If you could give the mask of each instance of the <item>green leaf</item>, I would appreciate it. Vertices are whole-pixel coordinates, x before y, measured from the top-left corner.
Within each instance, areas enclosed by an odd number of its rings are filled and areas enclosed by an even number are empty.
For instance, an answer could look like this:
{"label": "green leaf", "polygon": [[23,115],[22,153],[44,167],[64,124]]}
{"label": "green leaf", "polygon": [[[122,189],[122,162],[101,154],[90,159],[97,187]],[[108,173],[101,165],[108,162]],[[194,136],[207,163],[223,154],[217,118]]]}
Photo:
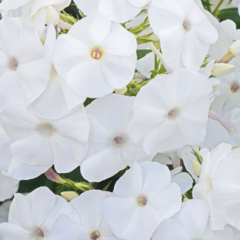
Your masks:
{"label": "green leaf", "polygon": [[236,23],[238,28],[240,28],[240,17],[238,13],[238,8],[231,8],[227,9],[219,10],[217,14],[217,17],[222,21],[229,19],[235,22]]}
{"label": "green leaf", "polygon": [[111,180],[103,189],[103,191],[107,191],[112,182]]}
{"label": "green leaf", "polygon": [[139,49],[141,50],[137,50],[137,58],[138,60],[144,57],[149,53],[152,51],[150,50],[145,50]]}
{"label": "green leaf", "polygon": [[202,1],[203,6],[210,6],[213,5],[208,2],[203,0]]}

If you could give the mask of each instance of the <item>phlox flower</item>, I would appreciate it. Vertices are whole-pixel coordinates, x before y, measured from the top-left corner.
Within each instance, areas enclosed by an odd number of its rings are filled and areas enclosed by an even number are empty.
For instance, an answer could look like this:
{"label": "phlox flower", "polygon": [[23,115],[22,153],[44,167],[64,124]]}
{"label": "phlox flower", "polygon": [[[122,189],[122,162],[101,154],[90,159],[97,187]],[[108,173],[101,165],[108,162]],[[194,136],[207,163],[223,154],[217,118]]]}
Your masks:
{"label": "phlox flower", "polygon": [[66,202],[66,200],[59,196],[53,194],[47,187],[42,187],[35,190],[31,193],[26,196],[20,194],[16,194],[11,204],[9,214],[9,219],[7,223],[0,223],[0,233],[4,238],[6,240],[24,239],[25,240],[41,240],[68,239],[71,234],[74,227],[74,222],[78,220],[78,216],[69,203]]}
{"label": "phlox flower", "polygon": [[206,128],[208,119],[209,99],[209,94],[213,91],[209,80],[204,75],[185,69],[179,69],[172,74],[157,77],[149,82],[148,84],[141,89],[136,98],[133,108],[134,117],[133,120],[131,133],[135,139],[143,141],[143,147],[146,153],[151,154],[178,149],[186,145],[198,145],[204,140],[206,133]]}
{"label": "phlox flower", "polygon": [[218,78],[220,81],[220,85],[219,83],[218,88],[221,94],[215,98],[215,99],[211,105],[211,109],[217,113],[222,115],[223,116],[228,112],[236,108],[240,107],[240,72],[235,72]]}
{"label": "phlox flower", "polygon": [[4,129],[13,142],[10,147],[13,157],[8,169],[8,174],[12,177],[21,180],[25,180],[34,178],[45,172],[54,164],[56,171],[63,173],[70,172],[78,166],[85,156],[88,148],[89,120],[84,107],[79,108],[77,111],[70,115],[58,120],[49,120],[41,118],[26,109],[26,107],[22,105],[13,105],[6,107],[2,114],[2,122]]}
{"label": "phlox flower", "polygon": [[71,89],[79,95],[92,98],[102,97],[113,92],[114,89],[120,89],[126,86],[132,79],[134,75],[136,63],[136,52],[137,46],[135,37],[119,24],[110,21],[107,17],[99,13],[97,13],[84,18],[72,26],[68,34],[61,35],[57,40],[54,55],[54,59],[55,67],[60,76],[64,79]]}
{"label": "phlox flower", "polygon": [[[11,202],[10,199],[9,201],[5,201],[0,207],[0,223],[5,222],[9,221],[8,220],[9,210]],[[5,240],[2,238],[4,237],[0,235],[0,240]]]}
{"label": "phlox flower", "polygon": [[77,213],[79,217],[79,221],[78,225],[76,225],[75,229],[78,230],[75,235],[79,235],[79,239],[92,240],[119,240],[113,233],[109,225],[104,218],[103,213],[103,204],[105,200],[111,193],[98,190],[91,190],[81,194],[80,196],[74,199],[70,203]]}
{"label": "phlox flower", "polygon": [[19,185],[19,181],[12,178],[8,176],[8,174],[3,171],[0,170],[0,202],[2,202],[13,197],[14,193],[16,193],[18,189]]}
{"label": "phlox flower", "polygon": [[73,91],[59,75],[56,70],[54,66],[53,55],[53,49],[56,43],[56,32],[54,27],[51,23],[48,27],[47,33],[44,45],[45,50],[47,54],[51,60],[52,66],[50,78],[47,87],[43,93],[36,99],[32,105],[33,109],[38,116],[49,119],[56,119],[61,118],[68,115],[76,110],[78,106],[84,102],[86,98],[78,95]]}
{"label": "phlox flower", "polygon": [[171,218],[166,220],[161,223],[153,235],[152,239],[155,240],[161,239],[168,240],[196,240],[200,239],[203,240],[233,240],[233,233],[231,229],[227,228],[221,231],[213,231],[209,229],[208,223],[209,213],[208,204],[203,200],[198,199],[196,200],[190,200],[183,203],[180,211],[176,215]]}
{"label": "phlox flower", "polygon": [[208,52],[210,45],[216,42],[219,36],[216,28],[214,27],[200,7],[192,0],[152,0],[149,5],[149,18],[150,24],[155,34],[159,37],[164,59],[169,68],[175,70],[180,67],[184,66],[187,68],[198,71],[202,64]]}
{"label": "phlox flower", "polygon": [[37,35],[33,26],[26,20],[18,18],[8,18],[0,21],[0,36],[1,34],[0,43],[0,111],[9,104],[20,103],[30,104],[43,92],[47,85],[50,74],[50,61],[46,55],[43,47]]}
{"label": "phlox flower", "polygon": [[181,206],[181,194],[179,186],[175,183],[171,183],[171,174],[167,167],[155,162],[144,162],[140,163],[135,162],[131,168],[116,182],[114,189],[115,196],[108,197],[105,201],[103,211],[106,219],[115,235],[121,239],[134,240],[141,240],[150,239],[154,231],[160,222],[172,216],[177,212],[178,212]]}
{"label": "phlox flower", "polygon": [[226,223],[222,216],[216,208],[214,202],[213,204],[212,195],[212,191],[217,183],[217,181],[215,177],[215,173],[218,166],[221,161],[226,158],[227,155],[231,152],[232,146],[228,144],[222,143],[217,148],[210,152],[209,151],[209,150],[205,148],[200,151],[203,160],[202,165],[202,170],[198,182],[193,189],[193,198],[196,199],[204,199],[208,202],[210,211],[210,228],[213,230],[222,230],[226,224]]}
{"label": "phlox flower", "polygon": [[184,172],[180,172],[182,171],[182,167],[178,167],[171,171],[172,178],[172,182],[174,182],[178,184],[181,190],[181,193],[182,195],[191,189],[193,185],[193,180],[191,176],[188,173]]}
{"label": "phlox flower", "polygon": [[87,155],[81,166],[81,173],[84,178],[91,182],[99,182],[112,176],[128,166],[132,166],[134,161],[150,161],[153,157],[153,155],[147,155],[140,144],[134,142],[129,134],[129,128],[131,124],[132,116],[132,107],[134,102],[134,98],[116,94],[112,94],[102,98],[98,99],[91,103],[87,108],[90,120],[90,125],[89,148]]}
{"label": "phlox flower", "polygon": [[98,12],[106,14],[110,19],[118,23],[123,23],[133,19],[136,16],[140,13],[142,9],[150,0],[74,0],[77,6],[83,13],[87,15]]}
{"label": "phlox flower", "polygon": [[3,0],[0,6],[0,11],[4,18],[9,17],[19,17],[30,20],[35,27],[37,31],[39,36],[43,33],[45,24],[50,24],[57,25],[59,22],[59,13],[65,8],[71,4],[71,0],[19,0]]}
{"label": "phlox flower", "polygon": [[212,192],[212,200],[214,205],[218,211],[224,218],[227,223],[240,230],[240,161],[239,163],[240,155],[240,149],[238,148],[228,154],[219,164],[216,170],[214,180],[214,186]]}

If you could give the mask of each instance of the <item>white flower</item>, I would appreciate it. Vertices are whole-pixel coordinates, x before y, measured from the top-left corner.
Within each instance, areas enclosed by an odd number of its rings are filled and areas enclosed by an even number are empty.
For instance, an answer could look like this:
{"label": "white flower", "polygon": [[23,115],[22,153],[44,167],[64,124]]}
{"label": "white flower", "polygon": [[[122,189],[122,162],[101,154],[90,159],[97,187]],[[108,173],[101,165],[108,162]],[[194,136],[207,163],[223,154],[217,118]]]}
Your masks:
{"label": "white flower", "polygon": [[111,94],[103,98],[98,99],[91,103],[87,108],[90,120],[90,125],[89,148],[87,155],[81,166],[81,173],[84,178],[91,182],[99,182],[112,176],[128,166],[132,166],[134,161],[150,161],[153,157],[153,155],[147,155],[140,144],[135,143],[129,135],[129,125],[131,124],[132,116],[132,107],[134,102],[134,98],[115,94]]}
{"label": "white flower", "polygon": [[212,102],[211,109],[213,110],[217,113],[224,115],[235,108],[240,107],[240,72],[236,73],[232,73],[218,78],[220,81],[220,85],[219,83],[218,88],[221,93],[221,95],[217,96],[213,103]]}
{"label": "white flower", "polygon": [[151,71],[154,70],[155,58],[155,54],[153,52],[149,52],[151,53],[145,54],[147,55],[137,61],[137,64],[136,69],[145,76],[145,77],[150,78],[151,74],[150,70]]}
{"label": "white flower", "polygon": [[30,104],[43,92],[47,85],[50,74],[50,61],[46,55],[43,47],[32,25],[25,20],[20,18],[12,19],[7,18],[0,21],[0,79],[0,111],[9,104],[18,103],[23,103]]}
{"label": "white flower", "polygon": [[16,193],[18,189],[19,185],[19,181],[12,178],[8,176],[8,174],[3,171],[0,170],[0,202],[2,202],[13,197],[14,193]]}
{"label": "white flower", "polygon": [[231,20],[225,20],[220,23],[224,31],[224,33],[223,37],[219,37],[218,41],[210,46],[209,52],[208,53],[210,56],[209,60],[210,59],[219,60],[227,53],[229,48],[233,41],[235,41],[237,38],[236,23]]}
{"label": "white flower", "polygon": [[217,183],[216,179],[215,178],[215,172],[217,168],[219,163],[231,152],[232,147],[231,145],[222,143],[215,149],[211,152],[210,153],[208,149],[205,149],[207,148],[201,149],[200,153],[203,159],[201,175],[200,176],[198,184],[194,186],[193,193],[193,198],[197,198],[204,199],[208,202],[210,211],[210,228],[213,230],[222,230],[226,224],[226,223],[219,212],[215,207],[212,200],[212,191]]}
{"label": "white flower", "polygon": [[98,12],[106,14],[110,19],[118,23],[123,23],[133,19],[136,16],[140,13],[142,9],[150,0],[74,0],[77,6],[83,13],[87,15]]}
{"label": "white flower", "polygon": [[99,13],[91,15],[74,24],[68,33],[60,36],[57,41],[54,54],[54,61],[57,72],[65,79],[67,83],[78,95],[92,98],[101,97],[106,95],[112,93],[114,89],[119,89],[124,87],[133,79],[136,63],[136,52],[137,46],[135,37],[119,24],[112,22],[105,16]]}
{"label": "white flower", "polygon": [[9,201],[5,201],[2,205],[1,203],[0,210],[0,223],[4,222],[8,222],[8,218],[10,206],[12,201],[11,200],[7,200]]}
{"label": "white flower", "polygon": [[4,0],[0,5],[0,11],[3,15],[3,17],[19,17],[24,18],[30,20],[35,27],[37,31],[39,36],[43,33],[45,24],[50,24],[57,25],[59,21],[59,13],[65,8],[71,4],[71,0],[30,0]]}
{"label": "white flower", "polygon": [[181,191],[181,194],[183,194],[190,190],[192,188],[193,184],[193,180],[191,176],[188,173],[184,172],[180,172],[182,171],[182,167],[178,167],[171,171],[172,178],[172,182],[173,182],[177,183],[180,187]]}
{"label": "white flower", "polygon": [[64,118],[57,120],[47,120],[38,117],[26,109],[26,107],[22,105],[13,105],[6,107],[2,114],[2,123],[6,132],[13,141],[10,148],[13,155],[13,158],[8,169],[8,172],[11,177],[21,180],[34,178],[45,172],[54,164],[56,171],[63,173],[69,172],[76,168],[82,161],[86,154],[88,146],[87,144],[89,131],[89,120],[84,107],[82,107],[72,114]]}
{"label": "white flower", "polygon": [[177,149],[178,149],[186,145],[198,145],[204,140],[206,133],[206,128],[208,119],[209,99],[209,94],[213,91],[209,80],[204,75],[185,69],[179,69],[172,74],[164,76],[158,77],[152,80],[145,86],[141,89],[137,96],[133,107],[134,117],[132,125],[132,134],[135,139],[143,140],[143,146],[146,153],[151,154]]}
{"label": "white flower", "polygon": [[207,149],[212,150],[222,143],[227,143],[231,144],[231,140],[230,136],[228,132],[219,122],[209,118],[207,126],[207,134],[202,144],[200,145],[204,148],[209,148]]}
{"label": "white flower", "polygon": [[152,238],[154,240],[162,239],[167,240],[188,240],[192,239],[193,240],[197,239],[206,240],[232,240],[233,236],[232,230],[229,227],[221,231],[214,231],[210,230],[208,226],[209,210],[206,201],[198,199],[199,200],[190,200],[183,203],[180,211],[173,217],[162,222],[157,229],[154,234]]}
{"label": "white flower", "polygon": [[135,162],[132,168],[125,173],[116,183],[114,189],[115,196],[107,198],[104,203],[104,215],[111,228],[116,235],[117,236],[122,239],[133,240],[141,240],[150,239],[154,231],[160,222],[172,216],[177,212],[178,212],[181,206],[181,194],[179,186],[175,183],[171,183],[171,174],[167,167],[155,162],[143,162],[139,164]]}
{"label": "white flower", "polygon": [[150,2],[149,9],[149,18],[151,26],[156,35],[159,37],[161,44],[161,48],[163,53],[163,57],[166,63],[172,70],[176,70],[179,66],[184,66],[187,68],[198,71],[202,64],[208,52],[210,45],[214,43],[218,40],[218,30],[213,26],[204,13],[193,0],[154,0]]}
{"label": "white flower", "polygon": [[53,49],[56,43],[56,32],[54,27],[51,23],[48,27],[47,35],[44,46],[46,53],[52,61],[52,66],[51,75],[47,87],[40,97],[31,105],[37,115],[44,118],[51,119],[58,119],[67,115],[75,111],[79,105],[85,101],[85,97],[82,97],[76,94],[66,83],[58,74],[55,69],[53,58]]}
{"label": "white flower", "polygon": [[234,125],[234,128],[230,130],[231,142],[234,147],[237,146],[239,146],[240,142],[239,143],[240,135],[240,108],[236,108],[226,114],[224,117],[231,123]]}
{"label": "white flower", "polygon": [[103,216],[103,203],[106,198],[110,195],[110,193],[98,190],[92,190],[83,193],[78,197],[71,201],[70,205],[71,204],[78,214],[80,223],[78,226],[80,239],[89,240],[97,240],[103,239],[119,240],[113,233],[109,225],[106,221]]}
{"label": "white flower", "polygon": [[41,187],[26,196],[20,194],[16,194],[14,199],[10,207],[9,218],[8,223],[4,223],[0,224],[0,233],[4,238],[6,240],[24,239],[25,240],[42,239],[46,240],[57,239],[67,239],[70,235],[72,240],[78,240],[74,235],[71,236],[72,230],[75,227],[74,222],[78,222],[78,217],[76,213],[70,205],[61,197],[53,194],[49,189],[45,187]]}
{"label": "white flower", "polygon": [[229,153],[219,164],[216,170],[214,178],[214,185],[212,193],[212,197],[213,203],[218,211],[224,218],[227,223],[240,230],[240,160],[239,162],[240,156],[240,149],[238,148]]}

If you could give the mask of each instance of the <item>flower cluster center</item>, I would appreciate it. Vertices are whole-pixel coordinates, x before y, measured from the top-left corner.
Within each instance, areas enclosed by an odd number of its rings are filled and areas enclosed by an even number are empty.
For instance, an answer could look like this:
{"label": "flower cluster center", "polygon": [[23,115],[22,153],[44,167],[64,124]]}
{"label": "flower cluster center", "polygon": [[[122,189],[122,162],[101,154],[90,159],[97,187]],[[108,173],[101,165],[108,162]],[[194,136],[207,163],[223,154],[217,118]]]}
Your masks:
{"label": "flower cluster center", "polygon": [[100,235],[99,231],[95,231],[91,233],[90,237],[92,240],[96,240],[100,239]]}
{"label": "flower cluster center", "polygon": [[122,137],[118,136],[114,138],[113,141],[114,146],[119,147],[121,147],[123,145],[124,141],[124,139]]}
{"label": "flower cluster center", "polygon": [[170,111],[169,112],[167,116],[168,118],[172,120],[176,119],[180,112],[179,109],[175,108]]}
{"label": "flower cluster center", "polygon": [[148,200],[147,201],[147,197],[143,195],[139,196],[137,199],[138,205],[142,207],[146,205]]}
{"label": "flower cluster center", "polygon": [[183,23],[183,27],[186,32],[187,30],[187,32],[191,30],[190,22],[186,19],[185,19]]}
{"label": "flower cluster center", "polygon": [[237,82],[236,82],[232,84],[231,87],[231,91],[234,93],[238,92],[240,89],[240,84]]}
{"label": "flower cluster center", "polygon": [[91,48],[91,57],[96,60],[101,60],[104,54],[104,52],[102,48],[98,46],[96,48],[95,46],[92,50]]}
{"label": "flower cluster center", "polygon": [[9,68],[14,71],[18,68],[18,63],[16,59],[15,58],[11,58],[9,62]]}
{"label": "flower cluster center", "polygon": [[53,127],[49,124],[43,124],[39,126],[40,131],[48,135],[52,135],[53,131],[54,131]]}
{"label": "flower cluster center", "polygon": [[36,233],[37,238],[35,239],[38,240],[42,240],[44,238],[44,234],[42,230],[40,229],[38,229]]}

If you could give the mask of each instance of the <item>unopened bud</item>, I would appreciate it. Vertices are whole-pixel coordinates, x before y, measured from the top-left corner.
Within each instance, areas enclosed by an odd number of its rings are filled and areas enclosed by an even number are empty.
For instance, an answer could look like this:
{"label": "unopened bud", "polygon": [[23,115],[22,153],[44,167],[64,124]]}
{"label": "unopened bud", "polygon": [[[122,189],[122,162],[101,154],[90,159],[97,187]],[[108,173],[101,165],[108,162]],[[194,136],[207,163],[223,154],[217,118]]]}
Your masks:
{"label": "unopened bud", "polygon": [[76,183],[75,186],[76,187],[82,191],[87,191],[93,189],[94,189],[93,186],[89,183],[83,182],[79,182],[81,183]]}
{"label": "unopened bud", "polygon": [[236,57],[240,55],[240,40],[236,40],[238,41],[233,42],[230,47],[229,50],[230,54],[231,53]]}
{"label": "unopened bud", "polygon": [[61,184],[65,184],[66,182],[66,180],[65,180],[58,175],[51,167],[49,170],[45,172],[46,177],[53,182],[55,182]]}
{"label": "unopened bud", "polygon": [[215,64],[214,64],[212,72],[212,76],[219,77],[217,76],[221,76],[225,74],[234,68],[234,65],[223,63],[217,63]]}
{"label": "unopened bud", "polygon": [[61,196],[67,200],[68,201],[70,201],[75,198],[79,196],[76,192],[72,191],[65,191],[67,192],[63,192],[62,191]]}
{"label": "unopened bud", "polygon": [[193,160],[192,163],[193,169],[196,176],[199,177],[201,173],[202,167],[202,165],[198,162]]}
{"label": "unopened bud", "polygon": [[186,196],[183,200],[183,202],[185,202],[189,200]]}
{"label": "unopened bud", "polygon": [[126,86],[120,89],[116,89],[115,92],[117,94],[124,95],[127,91],[127,87]]}

